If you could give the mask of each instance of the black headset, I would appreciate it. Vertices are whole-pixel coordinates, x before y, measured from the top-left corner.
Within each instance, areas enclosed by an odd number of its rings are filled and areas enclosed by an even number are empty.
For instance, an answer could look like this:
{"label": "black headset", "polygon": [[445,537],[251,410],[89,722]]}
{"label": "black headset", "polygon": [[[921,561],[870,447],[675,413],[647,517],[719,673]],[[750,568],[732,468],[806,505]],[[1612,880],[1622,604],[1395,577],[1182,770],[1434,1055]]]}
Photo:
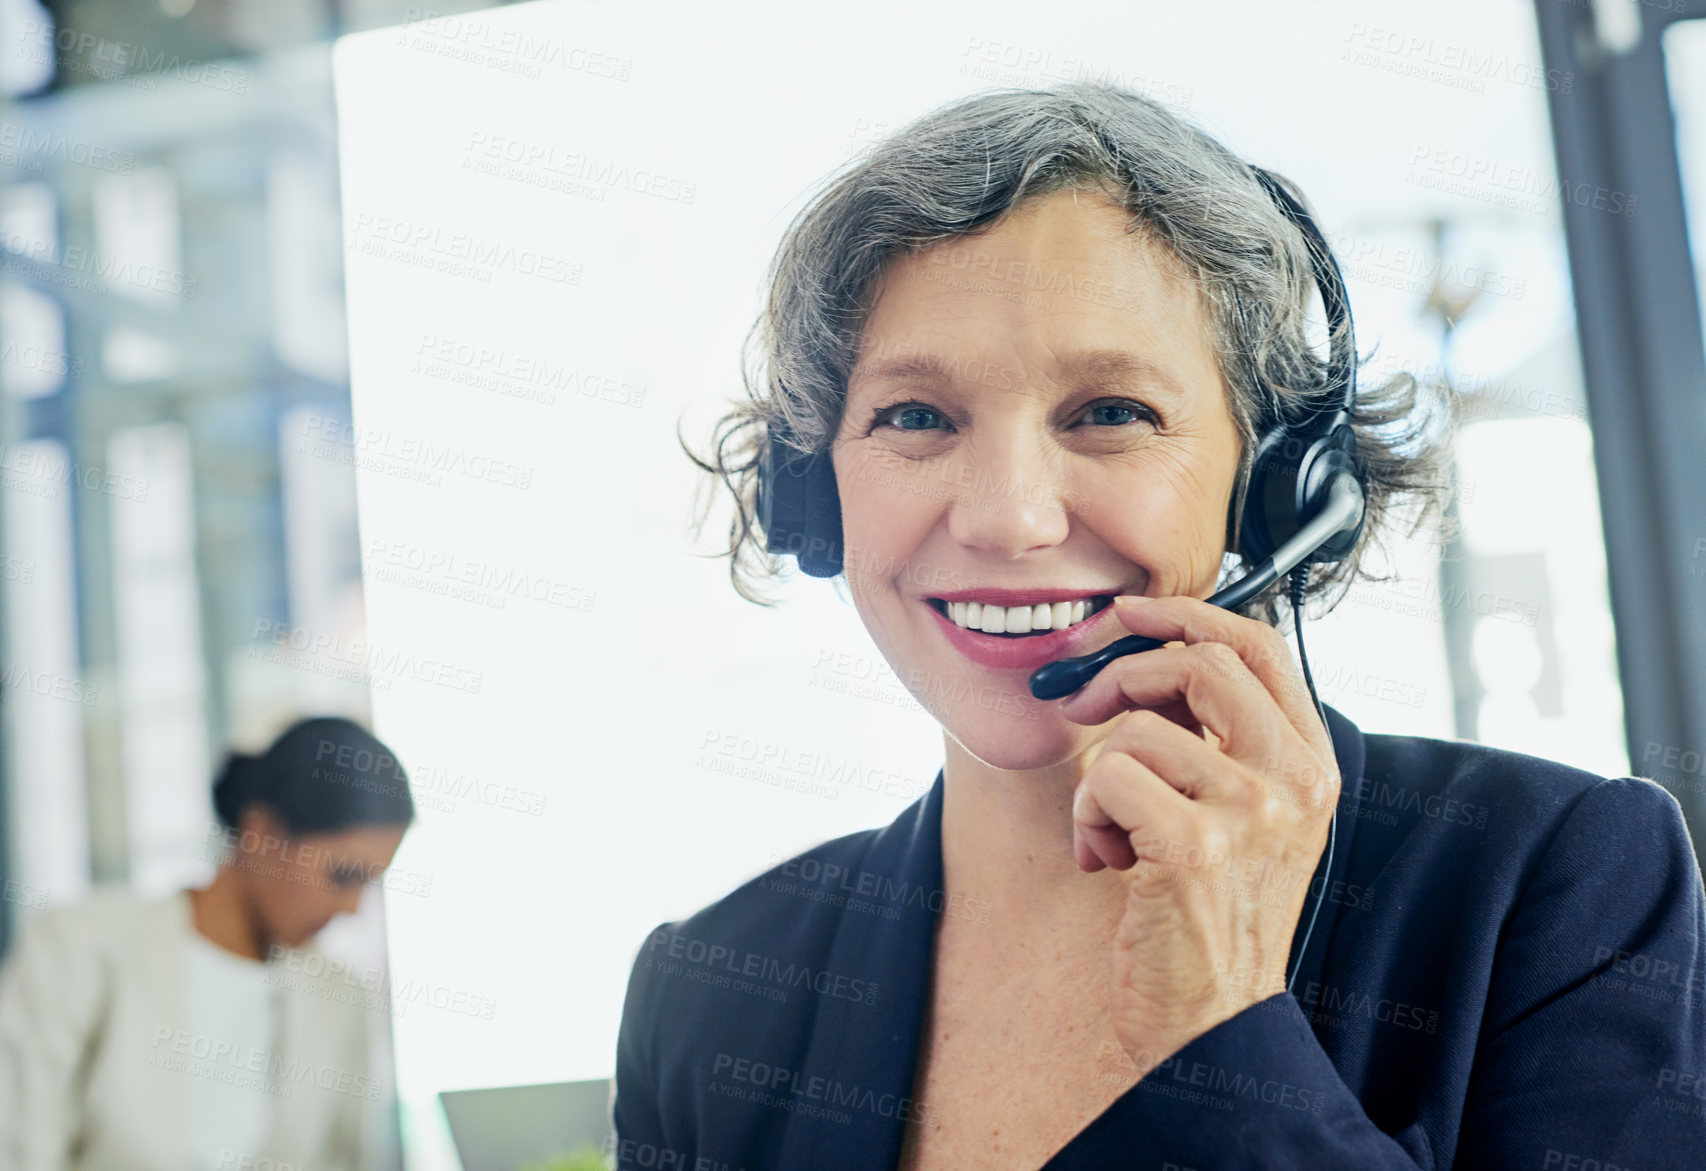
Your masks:
{"label": "black headset", "polygon": [[[1322,300],[1329,336],[1329,358],[1321,405],[1306,418],[1278,421],[1259,437],[1251,463],[1238,531],[1238,545],[1247,573],[1207,601],[1227,609],[1237,609],[1299,565],[1338,562],[1354,548],[1364,522],[1362,476],[1350,421],[1356,393],[1356,357],[1354,327],[1340,267],[1316,225],[1302,205],[1268,172],[1252,166],[1254,177],[1307,242],[1312,272]],[[756,511],[769,553],[793,555],[804,574],[831,578],[842,570],[843,537],[836,481],[828,453],[800,452],[785,422],[771,425],[758,467]],[[1033,676],[1032,693],[1039,699],[1059,698],[1076,690],[1113,658],[1157,645],[1151,640],[1122,639],[1094,655],[1048,665]]]}

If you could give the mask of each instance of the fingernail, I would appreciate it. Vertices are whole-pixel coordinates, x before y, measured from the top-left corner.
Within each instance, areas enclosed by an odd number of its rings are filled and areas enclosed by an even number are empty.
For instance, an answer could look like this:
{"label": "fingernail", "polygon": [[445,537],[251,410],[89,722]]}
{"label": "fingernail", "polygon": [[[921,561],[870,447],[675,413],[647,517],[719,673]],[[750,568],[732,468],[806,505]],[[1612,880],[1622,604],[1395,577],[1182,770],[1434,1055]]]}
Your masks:
{"label": "fingernail", "polygon": [[1135,605],[1148,602],[1153,599],[1145,595],[1120,595],[1113,600],[1116,606],[1122,604],[1131,605]]}

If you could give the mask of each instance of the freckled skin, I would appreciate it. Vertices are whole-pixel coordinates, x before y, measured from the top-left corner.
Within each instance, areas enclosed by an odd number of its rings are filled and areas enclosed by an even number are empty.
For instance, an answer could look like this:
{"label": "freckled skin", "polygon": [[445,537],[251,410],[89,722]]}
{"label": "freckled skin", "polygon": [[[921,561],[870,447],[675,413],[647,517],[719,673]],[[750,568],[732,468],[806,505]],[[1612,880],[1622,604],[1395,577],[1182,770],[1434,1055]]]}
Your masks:
{"label": "freckled skin", "polygon": [[[1013,714],[1030,700],[1026,671],[989,669],[970,662],[946,643],[921,599],[946,590],[979,586],[1118,586],[1106,592],[1206,596],[1217,582],[1241,445],[1211,344],[1206,307],[1165,246],[1127,231],[1128,215],[1100,194],[1056,192],[1011,213],[985,235],[952,239],[890,262],[875,296],[833,451],[847,545],[846,579],[857,610],[885,657],[919,701],[970,755],[998,769],[1046,768],[1091,751],[1109,729],[1076,725],[1045,704],[1034,720]],[[1060,359],[1090,348],[1119,348],[1152,359],[1172,373],[1176,388],[1149,376],[1130,381],[1064,375]],[[960,376],[948,383],[874,379],[870,372],[887,355],[939,354]],[[873,410],[904,403],[930,409],[872,424]],[[1027,294],[1022,274],[1044,274],[1044,291]],[[1154,409],[1160,422],[1133,414],[1133,403]],[[1111,622],[1101,646],[1124,634]],[[981,275],[963,279],[971,257]]]}

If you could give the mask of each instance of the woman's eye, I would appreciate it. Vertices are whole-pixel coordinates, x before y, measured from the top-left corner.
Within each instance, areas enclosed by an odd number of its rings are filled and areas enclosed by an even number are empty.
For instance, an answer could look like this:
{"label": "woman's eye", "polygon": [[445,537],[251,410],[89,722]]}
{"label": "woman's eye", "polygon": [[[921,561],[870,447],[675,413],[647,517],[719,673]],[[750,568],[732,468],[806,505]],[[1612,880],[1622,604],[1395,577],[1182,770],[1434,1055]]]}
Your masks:
{"label": "woman's eye", "polygon": [[377,880],[380,868],[376,867],[370,869],[361,863],[334,866],[328,873],[328,880],[331,885],[339,889],[348,889]]}
{"label": "woman's eye", "polygon": [[879,424],[893,424],[897,430],[911,431],[935,429],[933,424],[941,422],[943,417],[939,411],[919,404],[888,409],[879,413],[878,420]]}
{"label": "woman's eye", "polygon": [[1131,403],[1121,402],[1106,402],[1094,405],[1087,412],[1087,419],[1097,425],[1117,426],[1144,419],[1154,421],[1154,415],[1147,409]]}
{"label": "woman's eye", "polygon": [[[934,408],[917,404],[903,405],[877,410],[874,422],[878,426],[904,431],[918,431],[951,428],[943,414]],[[1157,422],[1157,417],[1149,408],[1133,402],[1116,400],[1095,404],[1085,411],[1085,421],[1099,427],[1117,427],[1140,421]]]}

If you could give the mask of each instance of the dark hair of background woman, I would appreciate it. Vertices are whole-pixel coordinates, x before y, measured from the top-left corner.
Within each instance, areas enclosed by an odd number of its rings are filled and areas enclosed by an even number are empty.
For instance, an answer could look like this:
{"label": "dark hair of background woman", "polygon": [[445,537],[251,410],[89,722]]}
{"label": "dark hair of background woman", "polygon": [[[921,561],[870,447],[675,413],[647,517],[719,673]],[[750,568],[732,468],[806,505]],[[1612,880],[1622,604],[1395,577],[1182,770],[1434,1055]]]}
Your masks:
{"label": "dark hair of background woman", "polygon": [[360,825],[408,825],[415,817],[406,773],[392,751],[374,736],[348,720],[331,717],[303,719],[289,728],[260,756],[231,752],[213,786],[213,805],[222,825],[238,829],[245,809],[256,802],[269,808],[293,836],[338,832]]}

